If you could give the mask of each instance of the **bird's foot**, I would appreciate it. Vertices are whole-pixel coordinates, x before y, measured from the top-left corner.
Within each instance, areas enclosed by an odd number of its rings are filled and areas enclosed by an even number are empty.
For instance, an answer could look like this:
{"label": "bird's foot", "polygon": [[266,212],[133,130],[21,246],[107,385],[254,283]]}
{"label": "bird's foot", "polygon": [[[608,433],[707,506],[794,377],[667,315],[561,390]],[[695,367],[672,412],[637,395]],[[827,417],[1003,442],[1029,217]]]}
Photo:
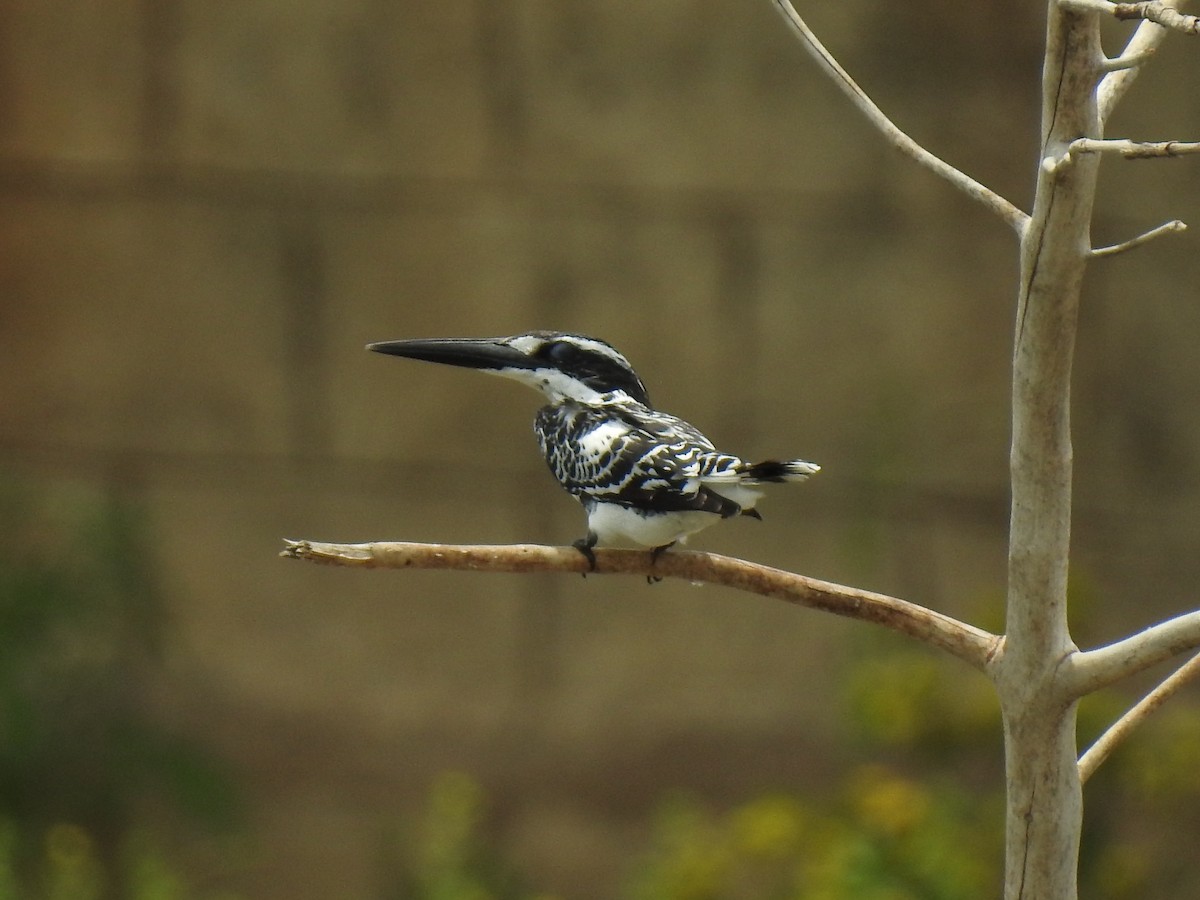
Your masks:
{"label": "bird's foot", "polygon": [[750,517],[760,521],[762,521],[762,515],[755,509],[745,509],[740,512],[742,516]]}
{"label": "bird's foot", "polygon": [[[595,533],[589,532],[587,537],[579,539],[573,542],[572,546],[580,552],[581,552],[588,562],[588,571],[594,572],[596,568],[596,558],[593,549],[599,537]],[[587,572],[583,572],[583,577],[586,578]]]}

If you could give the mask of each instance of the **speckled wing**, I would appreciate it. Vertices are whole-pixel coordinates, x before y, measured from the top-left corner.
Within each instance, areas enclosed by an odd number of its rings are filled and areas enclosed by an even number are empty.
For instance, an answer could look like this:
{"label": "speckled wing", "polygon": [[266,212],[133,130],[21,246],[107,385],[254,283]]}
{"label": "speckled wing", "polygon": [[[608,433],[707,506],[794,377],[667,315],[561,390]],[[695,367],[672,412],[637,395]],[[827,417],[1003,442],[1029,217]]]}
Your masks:
{"label": "speckled wing", "polygon": [[725,517],[739,513],[739,505],[706,488],[701,481],[714,474],[717,481],[743,464],[736,457],[719,453],[702,433],[681,419],[643,407],[625,406],[589,407],[571,403],[544,407],[538,413],[534,428],[549,467],[564,488],[582,500],[616,504],[649,511],[706,511]]}

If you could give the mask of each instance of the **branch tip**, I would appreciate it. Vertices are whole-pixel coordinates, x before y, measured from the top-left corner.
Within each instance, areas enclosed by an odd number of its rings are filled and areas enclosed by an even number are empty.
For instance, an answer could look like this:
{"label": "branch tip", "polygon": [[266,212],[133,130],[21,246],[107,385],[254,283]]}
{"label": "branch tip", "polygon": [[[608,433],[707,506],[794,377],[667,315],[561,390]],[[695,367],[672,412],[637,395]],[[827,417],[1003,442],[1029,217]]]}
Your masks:
{"label": "branch tip", "polygon": [[1105,59],[1101,65],[1101,70],[1107,73],[1115,72],[1137,68],[1146,63],[1155,55],[1157,47],[1151,46],[1139,51],[1131,52],[1125,52],[1116,57]]}
{"label": "branch tip", "polygon": [[772,0],[773,4],[807,51],[893,147],[950,183],[1001,217],[1019,234],[1023,233],[1030,217],[1009,201],[931,152],[894,124],[845,70],[824,46],[795,9],[790,0]]}
{"label": "branch tip", "polygon": [[1129,240],[1113,245],[1092,249],[1088,254],[1092,259],[1110,257],[1139,247],[1157,238],[1165,235],[1183,232],[1188,228],[1187,224],[1177,219],[1167,222]]}

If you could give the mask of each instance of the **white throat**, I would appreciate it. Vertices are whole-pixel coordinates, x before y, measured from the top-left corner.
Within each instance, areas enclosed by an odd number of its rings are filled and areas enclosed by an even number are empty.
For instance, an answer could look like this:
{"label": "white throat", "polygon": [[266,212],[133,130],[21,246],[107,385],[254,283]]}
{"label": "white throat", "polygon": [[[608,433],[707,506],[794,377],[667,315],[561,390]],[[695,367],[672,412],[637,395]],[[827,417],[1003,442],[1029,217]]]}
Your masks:
{"label": "white throat", "polygon": [[575,379],[553,368],[539,369],[535,370],[508,368],[508,369],[486,370],[491,373],[523,383],[542,392],[552,404],[569,400],[582,404],[594,406],[635,402],[623,391],[600,392]]}

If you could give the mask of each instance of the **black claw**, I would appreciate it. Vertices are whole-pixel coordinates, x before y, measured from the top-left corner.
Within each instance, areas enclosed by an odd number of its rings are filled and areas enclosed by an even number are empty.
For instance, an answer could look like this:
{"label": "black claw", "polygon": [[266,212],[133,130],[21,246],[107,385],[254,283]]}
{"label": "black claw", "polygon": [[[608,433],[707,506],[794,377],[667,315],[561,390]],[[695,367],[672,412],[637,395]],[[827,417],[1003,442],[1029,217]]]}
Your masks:
{"label": "black claw", "polygon": [[[573,542],[572,546],[581,552],[588,561],[588,571],[595,571],[596,567],[596,559],[592,548],[594,547],[598,539],[596,534],[589,532],[588,536],[577,540]],[[588,573],[583,573],[584,578]]]}
{"label": "black claw", "polygon": [[677,542],[673,541],[667,544],[653,548],[651,551],[651,555],[652,563],[656,563],[661,554],[663,553],[673,546]]}
{"label": "black claw", "polygon": [[747,509],[742,511],[741,515],[753,518],[760,521],[762,520],[761,514],[755,509]]}

